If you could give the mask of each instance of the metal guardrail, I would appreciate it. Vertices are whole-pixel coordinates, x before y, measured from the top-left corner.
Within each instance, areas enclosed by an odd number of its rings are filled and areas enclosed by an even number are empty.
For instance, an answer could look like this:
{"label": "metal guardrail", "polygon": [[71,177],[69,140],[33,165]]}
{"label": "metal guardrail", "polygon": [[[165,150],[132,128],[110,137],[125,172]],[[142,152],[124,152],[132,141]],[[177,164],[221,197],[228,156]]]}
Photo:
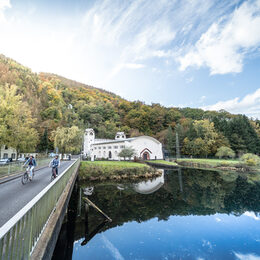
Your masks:
{"label": "metal guardrail", "polygon": [[5,224],[0,229],[0,259],[29,259],[32,252],[52,213],[55,209],[56,204],[73,172],[79,165],[81,159],[77,159],[74,163],[69,166],[62,174],[55,179],[35,197],[23,208]]}
{"label": "metal guardrail", "polygon": [[[0,178],[2,177],[6,177],[12,174],[19,173],[19,172],[23,172],[24,170],[23,166],[25,162],[11,162],[13,163],[9,163],[6,165],[0,165]],[[41,158],[37,159],[37,164],[36,169],[43,166],[48,165],[51,159],[52,158]]]}

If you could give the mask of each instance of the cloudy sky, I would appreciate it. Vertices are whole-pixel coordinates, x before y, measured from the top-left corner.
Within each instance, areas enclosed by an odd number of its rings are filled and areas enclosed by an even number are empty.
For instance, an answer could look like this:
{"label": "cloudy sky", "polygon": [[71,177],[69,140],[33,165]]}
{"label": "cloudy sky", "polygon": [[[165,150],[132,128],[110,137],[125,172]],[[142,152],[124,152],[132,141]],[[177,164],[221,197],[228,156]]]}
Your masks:
{"label": "cloudy sky", "polygon": [[197,107],[217,110],[224,109],[233,113],[241,113],[260,118],[260,0],[245,1],[195,0],[95,0],[0,0],[0,53],[12,58],[38,72],[42,71],[55,73],[84,83],[109,90],[129,100],[141,100],[148,104],[159,103],[166,106]]}

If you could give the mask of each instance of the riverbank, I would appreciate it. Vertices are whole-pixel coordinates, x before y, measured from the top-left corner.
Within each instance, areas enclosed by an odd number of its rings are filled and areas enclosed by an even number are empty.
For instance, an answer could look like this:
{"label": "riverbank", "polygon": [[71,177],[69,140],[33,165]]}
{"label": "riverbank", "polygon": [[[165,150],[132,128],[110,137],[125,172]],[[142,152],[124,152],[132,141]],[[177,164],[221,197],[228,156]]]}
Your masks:
{"label": "riverbank", "polygon": [[150,178],[160,176],[161,172],[145,164],[133,162],[119,161],[95,161],[93,162],[89,161],[82,161],[80,166],[79,173],[79,179],[82,180],[114,180],[129,179],[146,178]]}
{"label": "riverbank", "polygon": [[150,161],[145,161],[145,163],[151,166],[166,168],[174,168],[179,166],[176,162],[172,162],[163,160],[154,160]]}
{"label": "riverbank", "polygon": [[214,159],[213,159],[180,159],[176,160],[177,164],[181,166],[194,168],[201,169],[209,169],[207,168],[225,171],[230,171],[247,172],[251,172],[249,171],[256,172],[260,172],[260,168],[247,166],[246,164],[241,163],[241,161],[237,160]]}

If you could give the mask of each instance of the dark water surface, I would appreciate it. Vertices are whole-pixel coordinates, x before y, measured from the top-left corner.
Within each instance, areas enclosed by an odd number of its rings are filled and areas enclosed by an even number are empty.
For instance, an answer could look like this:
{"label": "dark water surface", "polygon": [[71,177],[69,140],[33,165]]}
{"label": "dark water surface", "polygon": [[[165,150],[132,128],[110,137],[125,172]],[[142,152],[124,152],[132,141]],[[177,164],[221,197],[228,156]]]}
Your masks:
{"label": "dark water surface", "polygon": [[[111,182],[93,183],[79,183],[75,186],[66,217],[54,252],[53,259],[165,259],[238,259],[260,260],[260,175],[254,174],[220,173],[212,171],[189,169],[165,171],[163,176],[147,182],[139,181],[135,183],[126,182],[116,183]],[[114,220],[110,223],[104,222],[104,218],[91,206],[88,210],[84,202],[85,193],[90,194],[93,186],[93,193],[87,197]]]}

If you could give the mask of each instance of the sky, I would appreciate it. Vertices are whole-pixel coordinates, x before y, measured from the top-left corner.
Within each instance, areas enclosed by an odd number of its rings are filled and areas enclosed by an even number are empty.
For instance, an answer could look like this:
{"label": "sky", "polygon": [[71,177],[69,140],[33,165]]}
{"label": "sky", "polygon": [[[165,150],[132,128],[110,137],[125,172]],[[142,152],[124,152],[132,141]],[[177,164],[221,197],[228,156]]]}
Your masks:
{"label": "sky", "polygon": [[51,72],[77,81],[113,92],[129,100],[140,100],[147,104],[159,103],[165,106],[202,108],[209,110],[217,110],[224,109],[232,113],[242,113],[254,118],[260,118],[260,0],[245,1],[233,0],[228,1],[212,0],[188,0],[184,1],[172,0],[54,0],[0,0],[0,52],[37,72]]}

